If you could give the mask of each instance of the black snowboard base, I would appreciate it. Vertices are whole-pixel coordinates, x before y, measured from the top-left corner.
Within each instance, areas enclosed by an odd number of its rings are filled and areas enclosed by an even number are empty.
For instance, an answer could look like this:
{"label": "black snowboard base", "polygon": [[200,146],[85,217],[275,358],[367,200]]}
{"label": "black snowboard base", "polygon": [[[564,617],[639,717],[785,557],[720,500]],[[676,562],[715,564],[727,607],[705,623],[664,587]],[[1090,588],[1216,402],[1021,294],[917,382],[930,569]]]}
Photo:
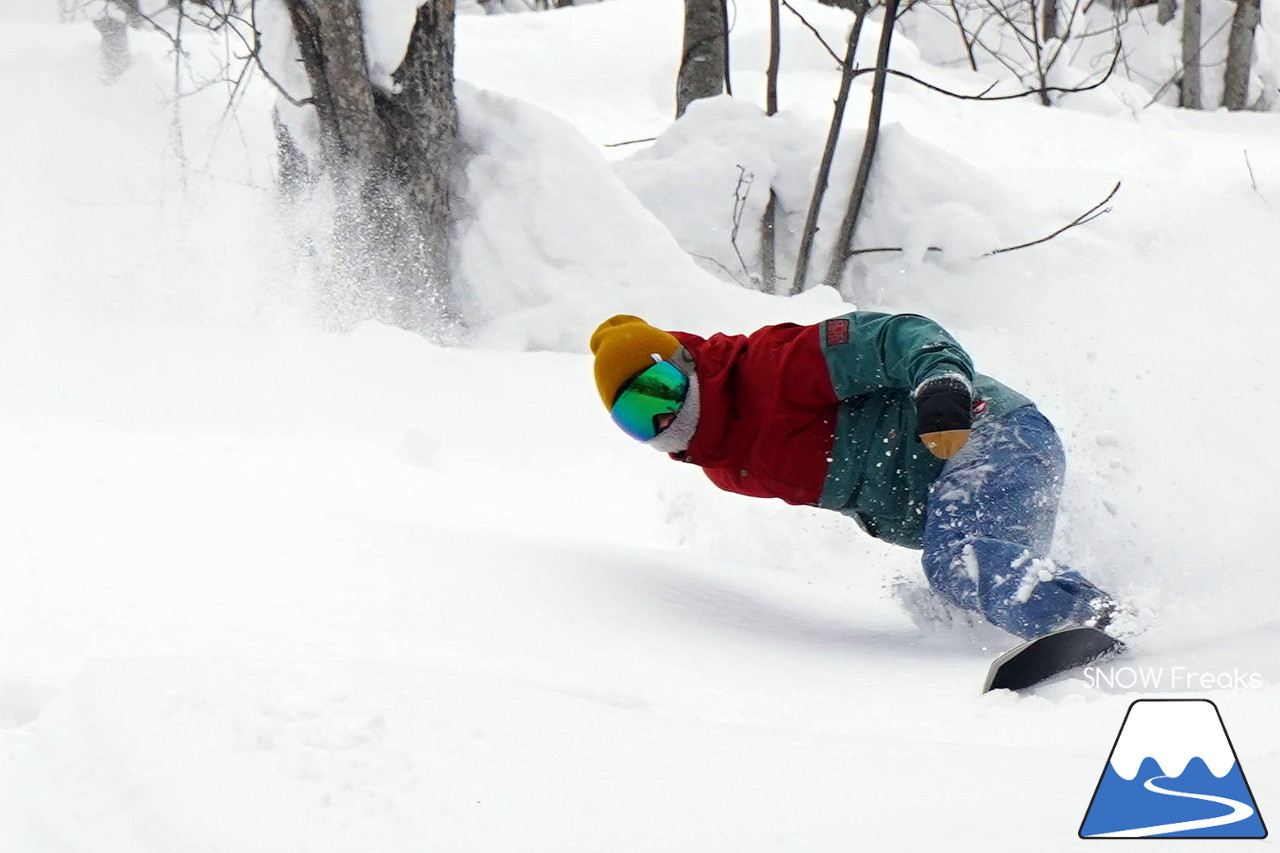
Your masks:
{"label": "black snowboard base", "polygon": [[991,664],[983,689],[984,693],[998,689],[1023,690],[1069,670],[1086,665],[1106,655],[1118,652],[1124,648],[1123,644],[1097,628],[1082,626],[1073,626],[1034,638],[1004,653]]}

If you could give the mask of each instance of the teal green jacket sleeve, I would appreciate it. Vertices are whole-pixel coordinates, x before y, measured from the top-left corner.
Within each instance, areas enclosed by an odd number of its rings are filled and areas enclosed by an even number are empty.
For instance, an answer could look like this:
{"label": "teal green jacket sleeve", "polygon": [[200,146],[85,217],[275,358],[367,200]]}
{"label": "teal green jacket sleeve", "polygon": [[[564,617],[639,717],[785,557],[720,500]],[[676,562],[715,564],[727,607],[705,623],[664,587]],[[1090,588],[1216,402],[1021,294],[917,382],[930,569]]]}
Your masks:
{"label": "teal green jacket sleeve", "polygon": [[954,338],[935,322],[919,315],[855,312],[825,321],[820,325],[820,338],[837,398],[846,399],[889,389],[913,390],[925,380],[948,374],[957,374],[972,382],[973,366],[969,356]]}

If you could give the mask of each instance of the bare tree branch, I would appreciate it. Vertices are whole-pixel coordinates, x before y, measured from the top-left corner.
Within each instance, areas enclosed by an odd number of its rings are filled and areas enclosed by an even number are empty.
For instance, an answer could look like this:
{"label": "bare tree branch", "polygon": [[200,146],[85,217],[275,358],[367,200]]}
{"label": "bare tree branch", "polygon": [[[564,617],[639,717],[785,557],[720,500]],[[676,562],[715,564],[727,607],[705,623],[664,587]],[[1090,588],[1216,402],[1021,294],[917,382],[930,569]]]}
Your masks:
{"label": "bare tree branch", "polygon": [[179,40],[163,26],[155,20],[155,18],[144,13],[138,8],[137,13],[138,17],[149,25],[153,29],[170,42],[171,46],[175,49],[179,48]]}
{"label": "bare tree branch", "polygon": [[1106,213],[1110,213],[1111,208],[1104,207],[1118,194],[1122,184],[1118,181],[1109,194],[1101,201],[1071,222],[1044,237],[1014,246],[997,249],[987,253],[988,257],[1038,245],[1048,241],[1071,229],[1087,223]]}
{"label": "bare tree branch", "polygon": [[[1035,40],[1034,35],[1028,33],[1021,29],[1019,25],[1006,11],[1006,10],[993,0],[985,0],[985,5],[992,10],[995,15],[1018,36],[1020,40],[1024,44]],[[1028,53],[1028,59],[1032,58]]]}
{"label": "bare tree branch", "polygon": [[300,107],[313,104],[312,98],[308,97],[299,99],[292,96],[274,76],[262,61],[261,56],[261,33],[257,27],[256,20],[257,0],[251,0],[249,11],[250,17],[247,23],[253,35],[252,44],[248,43],[238,29],[232,28],[251,51],[249,55],[265,78],[281,97],[295,107]]}
{"label": "bare tree branch", "polygon": [[[869,254],[886,253],[898,253],[907,251],[902,247],[872,247],[852,250],[848,253],[850,257]],[[944,251],[941,247],[929,246],[926,251],[932,253],[940,253]]]}
{"label": "bare tree branch", "polygon": [[1247,149],[1246,148],[1243,152],[1250,178],[1252,187],[1255,192],[1258,192],[1258,185],[1256,179],[1249,157]]}
{"label": "bare tree branch", "polygon": [[782,6],[794,14],[806,28],[808,28],[823,46],[827,52],[838,65],[843,65],[842,60],[820,33],[809,21],[786,0],[782,0]]}
{"label": "bare tree branch", "polygon": [[948,0],[952,12],[966,50],[966,54],[972,71],[977,72],[978,68],[973,48],[973,43],[964,27],[961,14],[955,0]]}
{"label": "bare tree branch", "polygon": [[[1104,206],[1113,199],[1122,185],[1118,182],[1107,197],[1069,223],[1044,237],[1017,245],[988,251],[981,257],[990,257],[1039,245],[1049,241],[1072,229],[1087,224],[1112,210]],[[849,256],[907,251],[902,247],[871,247],[851,250]],[[925,249],[929,253],[942,253],[946,250],[936,246],[930,246]]]}
{"label": "bare tree branch", "polygon": [[750,282],[744,282],[731,270],[715,258],[692,252],[688,254],[692,257],[712,264],[719,268],[728,278],[741,286],[746,287],[750,287]]}
{"label": "bare tree branch", "polygon": [[[954,92],[927,82],[909,73],[898,71],[894,69],[886,69],[885,73],[892,76],[908,80],[930,90],[956,99],[967,100],[1004,100],[1021,98],[1033,94],[1033,90],[1014,95],[986,97],[986,95],[998,85],[999,81],[992,82],[986,89],[976,95],[968,95]],[[852,75],[856,77],[874,73],[874,68],[856,70]]]}
{"label": "bare tree branch", "polygon": [[[983,257],[991,257],[1046,243],[1081,225],[1086,225],[1104,214],[1111,213],[1111,207],[1106,206],[1107,202],[1112,200],[1120,190],[1120,184],[1116,183],[1107,197],[1052,233],[1045,237],[1003,248],[995,248],[988,252],[984,252]],[[877,246],[870,248],[856,248],[849,253],[850,256],[859,255],[876,255],[885,252],[906,252],[901,246]],[[936,246],[928,246],[924,251],[931,252],[944,252],[943,248]]]}
{"label": "bare tree branch", "polygon": [[746,171],[745,167],[738,163],[739,175],[734,194],[734,202],[732,220],[733,225],[731,231],[730,240],[745,276],[751,281],[752,277],[738,244],[737,240],[751,187],[754,180],[754,174]]}
{"label": "bare tree branch", "polygon": [[[1047,86],[1014,94],[993,96],[987,94],[999,83],[993,83],[980,93],[973,95],[956,93],[927,82],[908,73],[890,69],[885,72],[889,75],[909,80],[930,90],[959,100],[998,101],[1014,100],[1045,93],[1062,93],[1067,94],[1084,92],[1097,88],[1105,83],[1112,75],[1118,63],[1121,52],[1118,44],[1110,65],[1105,75],[1093,83],[1077,87],[1059,87]],[[874,67],[853,72],[855,77],[875,72]]]}
{"label": "bare tree branch", "polygon": [[628,145],[639,144],[656,141],[656,137],[648,137],[650,138],[645,138],[612,143],[604,143],[603,147],[609,148],[626,146]]}

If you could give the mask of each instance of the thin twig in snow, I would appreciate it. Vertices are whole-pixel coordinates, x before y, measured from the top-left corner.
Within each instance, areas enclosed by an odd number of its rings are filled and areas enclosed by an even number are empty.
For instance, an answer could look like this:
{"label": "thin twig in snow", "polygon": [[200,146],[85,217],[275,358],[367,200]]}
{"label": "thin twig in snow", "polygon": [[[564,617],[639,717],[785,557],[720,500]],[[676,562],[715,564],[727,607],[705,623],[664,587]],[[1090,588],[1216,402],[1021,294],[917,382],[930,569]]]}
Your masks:
{"label": "thin twig in snow", "polygon": [[731,243],[737,256],[745,276],[750,282],[752,278],[737,242],[737,238],[740,228],[751,186],[755,175],[746,171],[745,167],[738,163],[739,177],[734,193],[734,203],[732,220]]}
{"label": "thin twig in snow", "polygon": [[[981,257],[989,257],[1030,247],[1047,242],[1074,228],[1084,225],[1111,211],[1110,207],[1105,207],[1117,194],[1122,185],[1118,182],[1107,197],[1066,225],[1041,238],[1017,245],[988,251]],[[905,252],[904,247],[874,247],[851,250],[849,256],[877,253]],[[943,253],[944,249],[934,246],[928,246],[925,251],[932,253]]]}
{"label": "thin twig in snow", "polygon": [[1116,195],[1121,187],[1121,182],[1117,182],[1109,194],[1101,201],[1071,222],[1044,237],[1018,245],[994,250],[986,254],[990,256],[1005,253],[1041,244],[1054,238],[1071,229],[1090,222],[1104,214],[1110,212],[1111,208],[1105,207]]}
{"label": "thin twig in snow", "polygon": [[606,143],[602,146],[608,148],[619,147],[656,141],[656,137],[645,138],[613,143]]}
{"label": "thin twig in snow", "polygon": [[689,253],[691,257],[713,264],[717,267],[731,280],[744,287],[748,285],[740,281],[737,275],[722,263],[715,258],[691,252]]}

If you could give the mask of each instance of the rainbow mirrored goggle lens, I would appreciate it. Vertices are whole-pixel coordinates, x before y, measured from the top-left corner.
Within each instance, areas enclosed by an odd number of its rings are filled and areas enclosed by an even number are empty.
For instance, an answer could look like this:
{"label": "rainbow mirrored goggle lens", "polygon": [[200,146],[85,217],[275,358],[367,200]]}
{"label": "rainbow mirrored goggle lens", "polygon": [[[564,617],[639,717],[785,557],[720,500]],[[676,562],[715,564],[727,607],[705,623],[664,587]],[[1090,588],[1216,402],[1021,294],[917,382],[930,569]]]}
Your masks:
{"label": "rainbow mirrored goggle lens", "polygon": [[660,415],[677,412],[684,400],[689,386],[689,378],[670,362],[663,361],[657,363],[640,373],[627,384],[616,399],[611,410],[612,419],[627,433],[638,440],[647,441],[655,437],[659,432],[654,419]]}

